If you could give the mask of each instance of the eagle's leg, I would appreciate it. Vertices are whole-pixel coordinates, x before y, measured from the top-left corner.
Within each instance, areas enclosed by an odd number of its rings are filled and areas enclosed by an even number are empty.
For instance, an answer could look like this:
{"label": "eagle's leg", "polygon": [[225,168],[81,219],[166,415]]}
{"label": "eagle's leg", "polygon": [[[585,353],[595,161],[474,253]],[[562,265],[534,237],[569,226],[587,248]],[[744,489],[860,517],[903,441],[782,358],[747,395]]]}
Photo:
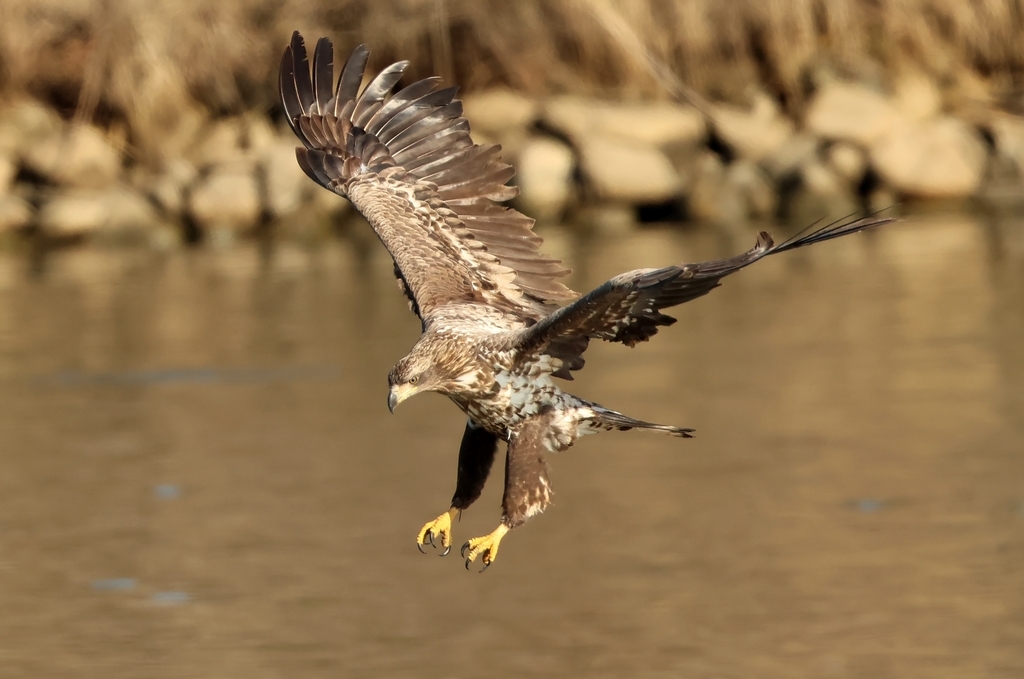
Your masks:
{"label": "eagle's leg", "polygon": [[[551,496],[545,454],[557,437],[552,437],[549,426],[551,414],[532,417],[518,427],[510,437],[506,459],[505,482],[502,519],[498,527],[488,535],[472,539],[464,544],[461,551],[467,568],[479,556],[485,571],[496,558],[501,541],[508,531],[522,525],[531,517],[542,512],[550,504]],[[555,444],[559,450],[568,447]]]}
{"label": "eagle's leg", "polygon": [[497,449],[498,437],[468,420],[460,448],[456,489],[452,499],[450,509],[423,526],[417,537],[417,547],[425,553],[424,547],[428,544],[442,548],[441,556],[447,555],[451,547],[451,538],[452,522],[462,511],[470,506],[480,496],[493,463]]}

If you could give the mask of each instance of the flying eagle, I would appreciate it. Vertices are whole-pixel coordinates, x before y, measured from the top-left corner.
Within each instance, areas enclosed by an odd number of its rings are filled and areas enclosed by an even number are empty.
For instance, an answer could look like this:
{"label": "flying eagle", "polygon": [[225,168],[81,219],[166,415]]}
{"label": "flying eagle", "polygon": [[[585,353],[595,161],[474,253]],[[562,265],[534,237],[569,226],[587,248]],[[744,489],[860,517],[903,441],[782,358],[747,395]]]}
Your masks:
{"label": "flying eagle", "polygon": [[397,280],[422,325],[422,336],[389,373],[389,410],[416,393],[432,391],[447,395],[468,417],[459,453],[456,488],[449,509],[420,530],[416,542],[422,552],[427,544],[451,551],[452,520],[478,498],[494,462],[499,439],[508,442],[501,524],[490,534],[467,541],[461,549],[467,568],[479,556],[485,569],[494,561],[504,535],[544,510],[552,500],[545,459],[547,453],[566,450],[581,436],[611,430],[648,429],[689,439],[695,430],[637,420],[563,391],[553,378],[572,379],[571,372],[584,366],[583,354],[592,338],[634,346],[676,321],[661,310],[703,296],[719,285],[721,279],[768,255],[851,234],[892,220],[869,218],[814,228],[778,245],[763,231],[750,251],[728,259],[626,272],[581,296],[559,282],[570,271],[538,250],[542,240],[532,232],[533,220],[501,204],[518,194],[508,183],[515,170],[500,160],[500,146],[474,144],[455,87],[441,88],[438,77],[424,79],[393,92],[409,62],[391,64],[361,88],[369,51],[357,46],[334,82],[333,47],[326,37],[317,41],[310,69],[303,38],[295,32],[280,66],[280,94],[288,121],[304,146],[297,149],[297,161],[308,176],[325,188],[348,198],[367,220],[393,258]]}

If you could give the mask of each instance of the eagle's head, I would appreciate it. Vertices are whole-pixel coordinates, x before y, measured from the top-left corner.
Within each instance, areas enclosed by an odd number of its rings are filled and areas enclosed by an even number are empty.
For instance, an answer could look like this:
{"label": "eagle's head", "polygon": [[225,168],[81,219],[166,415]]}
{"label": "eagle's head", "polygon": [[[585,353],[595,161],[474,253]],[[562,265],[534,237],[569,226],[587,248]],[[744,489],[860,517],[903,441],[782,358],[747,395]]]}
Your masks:
{"label": "eagle's head", "polygon": [[413,395],[425,391],[436,391],[443,385],[444,381],[428,356],[425,356],[414,351],[396,363],[388,375],[389,386],[388,407],[391,412],[402,402]]}
{"label": "eagle's head", "polygon": [[410,353],[395,364],[388,376],[389,386],[388,406],[392,413],[399,403],[418,393],[434,391],[450,395],[470,390],[469,381],[479,381],[478,371],[449,355],[445,354],[438,359],[429,350],[425,350],[418,344]]}

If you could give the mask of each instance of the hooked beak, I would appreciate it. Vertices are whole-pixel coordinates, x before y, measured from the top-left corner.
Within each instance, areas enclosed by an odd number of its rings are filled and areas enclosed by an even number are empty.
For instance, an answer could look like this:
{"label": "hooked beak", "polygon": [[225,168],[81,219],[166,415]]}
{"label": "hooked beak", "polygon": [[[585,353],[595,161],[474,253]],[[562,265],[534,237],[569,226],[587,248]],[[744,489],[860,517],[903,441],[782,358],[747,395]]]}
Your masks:
{"label": "hooked beak", "polygon": [[402,402],[417,392],[416,386],[408,384],[399,384],[390,386],[388,398],[388,405],[389,411],[393,413],[396,407]]}

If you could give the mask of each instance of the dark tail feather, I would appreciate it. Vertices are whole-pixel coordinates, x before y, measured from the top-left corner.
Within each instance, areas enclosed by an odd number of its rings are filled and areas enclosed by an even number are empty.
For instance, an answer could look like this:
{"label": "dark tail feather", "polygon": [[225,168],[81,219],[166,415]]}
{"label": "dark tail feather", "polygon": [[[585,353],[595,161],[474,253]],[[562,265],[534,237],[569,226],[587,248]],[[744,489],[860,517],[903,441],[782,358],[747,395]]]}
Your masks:
{"label": "dark tail feather", "polygon": [[666,432],[674,436],[685,438],[693,438],[695,430],[691,428],[683,428],[667,425],[652,423],[632,418],[617,412],[598,407],[594,409],[597,414],[596,423],[609,429],[624,431],[632,429],[643,429]]}
{"label": "dark tail feather", "polygon": [[794,249],[840,237],[873,228],[896,221],[896,218],[884,217],[878,217],[876,213],[870,216],[850,221],[852,216],[849,216],[822,226],[812,225],[786,241],[770,249],[771,254]]}

